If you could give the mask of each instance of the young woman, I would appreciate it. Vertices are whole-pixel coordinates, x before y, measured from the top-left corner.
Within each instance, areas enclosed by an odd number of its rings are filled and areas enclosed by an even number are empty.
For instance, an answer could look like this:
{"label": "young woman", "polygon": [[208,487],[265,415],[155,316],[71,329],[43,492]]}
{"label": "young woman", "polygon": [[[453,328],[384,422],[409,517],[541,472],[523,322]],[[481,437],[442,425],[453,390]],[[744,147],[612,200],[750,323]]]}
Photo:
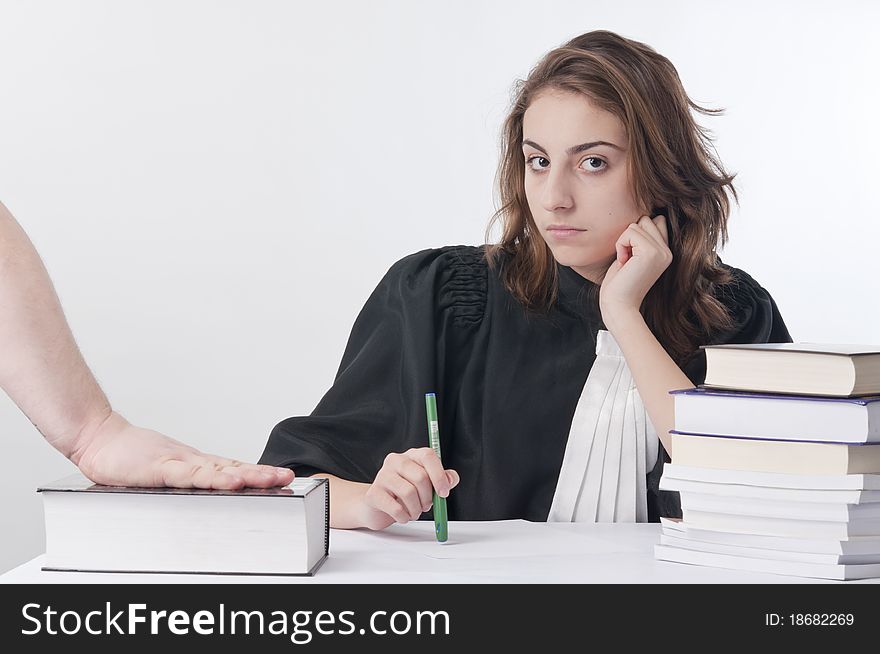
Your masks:
{"label": "young woman", "polygon": [[[708,133],[695,123],[690,110],[712,114],[689,99],[671,62],[648,46],[603,30],[580,35],[546,55],[516,88],[516,96],[504,126],[498,178],[502,205],[491,221],[502,220],[501,243],[481,246],[446,246],[409,255],[392,265],[358,316],[333,385],[310,416],[285,419],[271,433],[260,463],[292,468],[299,475],[325,475],[331,481],[333,527],[378,529],[419,517],[430,508],[432,490],[448,498],[449,517],[454,520],[657,521],[660,515],[681,515],[676,494],[657,491],[663,465],[672,455],[668,431],[673,428],[673,400],[667,391],[702,384],[706,372],[702,344],[792,341],[771,295],[746,273],[721,262],[715,247],[727,243],[728,191],[737,199],[732,179],[713,155]],[[437,392],[443,465],[428,447],[424,393]]]}

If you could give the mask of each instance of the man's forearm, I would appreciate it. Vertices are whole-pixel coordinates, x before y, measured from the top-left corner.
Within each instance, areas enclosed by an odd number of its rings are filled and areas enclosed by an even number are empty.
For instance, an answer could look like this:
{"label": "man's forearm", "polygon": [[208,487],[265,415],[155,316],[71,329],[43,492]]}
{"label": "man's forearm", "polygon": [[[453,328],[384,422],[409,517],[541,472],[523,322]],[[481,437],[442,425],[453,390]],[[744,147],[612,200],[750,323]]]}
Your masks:
{"label": "man's forearm", "polygon": [[73,338],[56,293],[44,265],[28,237],[5,207],[0,202],[0,353],[0,385],[50,443],[66,456],[71,456],[81,434],[103,422],[111,413],[110,405],[84,360]]}
{"label": "man's forearm", "polygon": [[671,358],[650,330],[639,312],[635,311],[615,316],[606,320],[606,325],[620,347],[632,375],[640,396],[650,419],[667,453],[672,457],[670,430],[674,428],[674,397],[668,394],[670,390],[688,388],[693,388],[693,384]]}

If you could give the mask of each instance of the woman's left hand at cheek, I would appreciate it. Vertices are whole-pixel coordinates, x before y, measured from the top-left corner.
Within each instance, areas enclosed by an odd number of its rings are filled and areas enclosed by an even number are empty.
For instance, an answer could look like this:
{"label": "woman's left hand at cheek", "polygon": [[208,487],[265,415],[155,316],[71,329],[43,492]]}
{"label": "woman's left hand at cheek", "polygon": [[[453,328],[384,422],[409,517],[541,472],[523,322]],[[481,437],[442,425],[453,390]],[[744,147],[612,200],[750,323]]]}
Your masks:
{"label": "woman's left hand at cheek", "polygon": [[600,289],[600,309],[606,326],[619,316],[634,312],[638,314],[645,296],[673,260],[673,256],[668,244],[668,234],[665,216],[660,215],[653,218],[644,215],[635,223],[630,224],[616,242],[616,259],[607,270]]}

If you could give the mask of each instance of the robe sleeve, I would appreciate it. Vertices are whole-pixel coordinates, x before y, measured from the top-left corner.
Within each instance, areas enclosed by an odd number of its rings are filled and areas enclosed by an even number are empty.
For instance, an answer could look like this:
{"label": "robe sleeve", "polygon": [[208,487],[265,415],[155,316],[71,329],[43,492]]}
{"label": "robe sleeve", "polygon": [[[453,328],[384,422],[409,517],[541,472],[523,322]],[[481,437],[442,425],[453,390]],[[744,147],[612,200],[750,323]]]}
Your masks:
{"label": "robe sleeve", "polygon": [[424,393],[436,392],[441,425],[445,412],[443,380],[447,378],[447,351],[457,353],[465,347],[469,332],[481,321],[486,301],[486,265],[480,261],[482,250],[471,246],[450,246],[413,253],[396,262],[386,273],[357,316],[333,384],[309,416],[291,417],[274,426],[259,462],[293,469],[298,477],[324,472],[352,481],[372,483],[387,454],[428,445]]}
{"label": "robe sleeve", "polygon": [[[718,288],[716,296],[727,308],[735,323],[731,329],[715,334],[706,344],[793,342],[792,338],[775,301],[768,291],[743,270],[721,263],[733,275],[733,282]],[[659,482],[664,464],[670,462],[670,457],[661,446],[657,463],[648,476],[648,505],[658,507],[660,516],[681,517],[680,497],[677,492],[658,490]],[[705,350],[700,349],[682,370],[695,386],[704,383],[706,372]],[[656,516],[649,516],[650,521],[656,520]]]}

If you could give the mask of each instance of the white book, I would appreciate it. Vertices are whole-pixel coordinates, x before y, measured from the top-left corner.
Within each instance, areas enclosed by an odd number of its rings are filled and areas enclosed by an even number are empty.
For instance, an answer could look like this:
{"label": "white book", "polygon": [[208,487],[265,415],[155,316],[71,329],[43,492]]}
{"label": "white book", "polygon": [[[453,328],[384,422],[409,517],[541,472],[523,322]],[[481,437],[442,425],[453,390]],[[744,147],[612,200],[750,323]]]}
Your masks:
{"label": "white book", "polygon": [[771,536],[843,540],[855,536],[863,536],[880,537],[880,519],[857,520],[848,522],[793,519],[719,513],[682,508],[683,521],[690,527],[708,530]]}
{"label": "white book", "polygon": [[660,544],[686,549],[714,553],[765,559],[836,565],[841,564],[880,564],[880,551],[870,554],[848,555],[828,553],[817,553],[761,548],[702,541],[689,538],[662,533]]}
{"label": "white book", "polygon": [[659,483],[659,489],[684,493],[723,497],[736,498],[741,502],[748,502],[758,500],[769,500],[814,503],[857,504],[880,503],[880,490],[862,490],[768,487],[764,486],[679,479],[667,476],[665,468]]}
{"label": "white book", "polygon": [[845,474],[801,474],[700,467],[672,463],[664,465],[662,478],[708,482],[715,484],[735,484],[777,488],[806,489],[876,490],[880,490],[880,474],[857,473]]}
{"label": "white book", "polygon": [[322,564],[329,552],[329,484],[322,478],[296,478],[288,487],[231,491],[190,489],[117,487],[95,485],[78,473],[37,489],[43,499],[46,533],[46,552],[43,569],[101,572],[191,573],[266,575],[311,575]]}
{"label": "white book", "polygon": [[856,443],[880,443],[880,396],[845,398],[754,393],[730,390],[718,390],[701,387],[669,391],[674,399],[674,429],[679,432],[715,436],[802,441]]}
{"label": "white book", "polygon": [[697,541],[793,552],[815,553],[849,555],[869,555],[880,554],[880,537],[869,537],[857,536],[844,539],[822,538],[809,538],[766,536],[757,534],[717,531],[695,528],[678,519],[660,517],[662,534]]}
{"label": "white book", "polygon": [[880,564],[826,564],[775,560],[699,551],[658,544],[655,548],[655,558],[659,560],[730,569],[803,577],[843,580],[872,578],[880,577]]}
{"label": "white book", "polygon": [[710,512],[791,519],[842,522],[851,522],[874,519],[880,520],[880,503],[856,504],[821,502],[808,502],[735,497],[689,492],[680,492],[681,506],[683,510],[687,509]]}

